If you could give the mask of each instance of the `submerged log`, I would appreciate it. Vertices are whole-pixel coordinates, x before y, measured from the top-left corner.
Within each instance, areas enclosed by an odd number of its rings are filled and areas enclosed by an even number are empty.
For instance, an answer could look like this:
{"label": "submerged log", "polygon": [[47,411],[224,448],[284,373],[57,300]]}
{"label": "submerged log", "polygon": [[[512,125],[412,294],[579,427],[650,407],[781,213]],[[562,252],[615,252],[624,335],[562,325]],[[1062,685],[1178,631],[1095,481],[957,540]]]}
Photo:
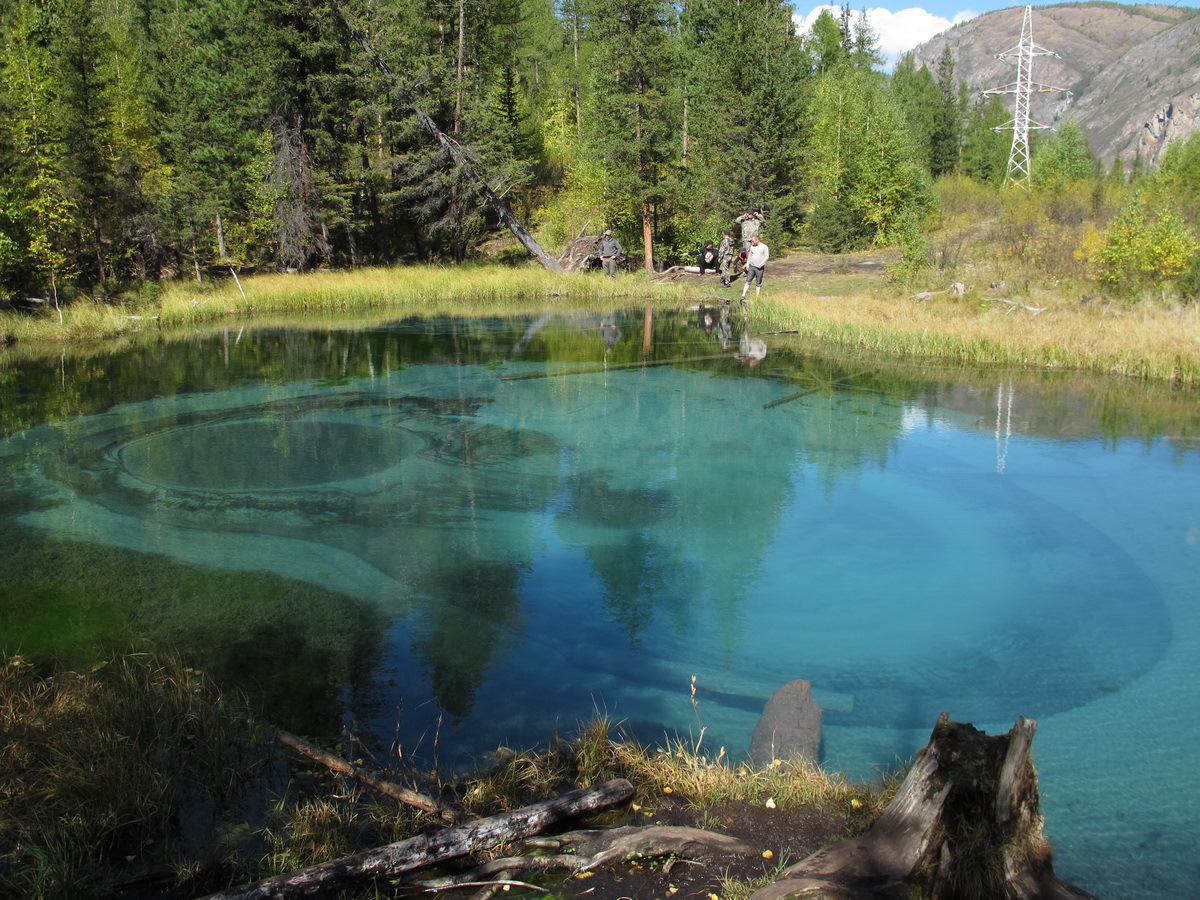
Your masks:
{"label": "submerged log", "polygon": [[380,793],[424,811],[438,816],[450,824],[456,824],[470,817],[449,808],[428,796],[375,776],[341,758],[326,752],[290,732],[279,730],[276,734],[277,740],[309,758],[326,766],[332,771],[354,779]]}
{"label": "submerged log", "polygon": [[1058,879],[1053,872],[1051,848],[1043,835],[1036,774],[1028,755],[1037,723],[1021,717],[1008,734],[991,737],[968,724],[954,723],[943,713],[895,797],[878,821],[863,835],[828,846],[785,870],[777,881],[757,891],[750,900],[813,898],[820,900],[880,900],[884,898],[977,898],[981,900],[1095,900],[1091,895]]}
{"label": "submerged log", "polygon": [[449,828],[257,882],[240,886],[211,895],[207,900],[249,900],[310,896],[375,880],[396,880],[422,869],[506,842],[534,835],[555,823],[623,803],[633,796],[633,786],[625,779],[616,779],[590,788],[574,790],[557,798],[453,828]]}

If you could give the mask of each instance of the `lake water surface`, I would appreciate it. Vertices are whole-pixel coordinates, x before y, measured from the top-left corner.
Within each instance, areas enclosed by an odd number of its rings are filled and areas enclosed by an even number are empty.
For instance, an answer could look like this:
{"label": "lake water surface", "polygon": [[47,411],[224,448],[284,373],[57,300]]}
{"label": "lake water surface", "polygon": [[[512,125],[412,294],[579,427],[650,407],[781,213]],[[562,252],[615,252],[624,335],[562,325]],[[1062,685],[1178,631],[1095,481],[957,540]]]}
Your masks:
{"label": "lake water surface", "polygon": [[1200,874],[1200,406],[1195,397],[1093,380],[960,371],[833,356],[793,335],[760,335],[753,324],[677,316],[610,313],[529,320],[378,322],[351,329],[265,327],[142,342],[96,356],[0,362],[0,651],[84,658],[129,645],[169,647],[263,700],[275,722],[309,734],[334,733],[344,724],[422,759],[459,764],[502,746],[534,747],[604,713],[648,744],[680,736],[740,760],[767,696],[790,679],[807,678],[824,710],[823,765],[866,779],[924,745],[940,712],[998,734],[1024,715],[1040,723],[1033,747],[1058,874],[1105,898],[1194,897]]}

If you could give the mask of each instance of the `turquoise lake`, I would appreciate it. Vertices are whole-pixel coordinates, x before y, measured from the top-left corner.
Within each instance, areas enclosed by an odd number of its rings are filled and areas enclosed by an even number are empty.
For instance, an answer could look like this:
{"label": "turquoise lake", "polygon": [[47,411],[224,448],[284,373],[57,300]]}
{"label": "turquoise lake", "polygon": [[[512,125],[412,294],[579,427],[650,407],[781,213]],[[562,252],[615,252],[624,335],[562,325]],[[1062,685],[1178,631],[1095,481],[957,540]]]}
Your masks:
{"label": "turquoise lake", "polygon": [[1076,377],[959,369],[841,356],[792,336],[696,314],[605,313],[506,320],[402,320],[348,328],[247,326],[177,339],[150,338],[99,354],[0,362],[0,651],[82,657],[135,643],[173,649],[260,700],[280,725],[309,734],[333,734],[345,726],[416,758],[463,765],[501,746],[534,748],[603,713],[646,744],[682,738],[740,760],[768,695],[792,678],[808,679],[823,710],[822,765],[865,780],[898,766],[926,742],[940,712],[994,734],[1024,715],[1039,722],[1033,748],[1057,874],[1106,899],[1193,897],[1200,882],[1200,440],[1200,399],[1147,386]]}

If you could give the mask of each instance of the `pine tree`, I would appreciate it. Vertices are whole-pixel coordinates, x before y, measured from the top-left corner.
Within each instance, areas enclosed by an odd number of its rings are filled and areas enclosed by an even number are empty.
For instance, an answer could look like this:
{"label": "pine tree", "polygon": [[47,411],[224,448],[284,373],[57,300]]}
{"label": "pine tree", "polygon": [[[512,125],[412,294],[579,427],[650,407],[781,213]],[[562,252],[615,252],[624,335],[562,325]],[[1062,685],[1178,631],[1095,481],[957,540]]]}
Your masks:
{"label": "pine tree", "polygon": [[938,60],[936,79],[939,100],[930,137],[930,151],[929,162],[931,173],[936,177],[954,172],[958,166],[961,152],[965,98],[955,77],[955,67],[951,49],[948,42]]}
{"label": "pine tree", "polygon": [[586,108],[585,131],[590,155],[603,167],[606,211],[612,221],[630,234],[640,233],[646,271],[653,270],[655,212],[678,192],[670,168],[681,157],[678,105],[674,94],[678,64],[678,47],[673,36],[674,10],[665,0],[615,0],[593,6],[589,31],[596,45],[591,76],[591,96]]}
{"label": "pine tree", "polygon": [[256,5],[248,0],[163,0],[151,18],[154,55],[152,78],[160,152],[174,175],[163,203],[174,226],[173,241],[189,256],[197,279],[201,278],[201,263],[229,258],[225,232],[244,212],[246,169],[253,164],[259,135],[264,127],[272,98],[279,92],[270,75],[277,69],[270,58],[271,43],[265,43]]}
{"label": "pine tree", "polygon": [[145,1],[97,0],[95,9],[108,52],[99,62],[105,87],[104,98],[107,110],[107,128],[104,140],[110,155],[113,224],[110,235],[113,241],[108,262],[113,277],[120,286],[159,278],[162,239],[159,212],[169,176],[156,148],[148,86],[150,48]]}
{"label": "pine tree", "polygon": [[924,166],[929,169],[931,162],[933,137],[939,113],[940,97],[937,84],[926,66],[917,67],[914,53],[910,51],[902,55],[895,68],[890,80],[890,90],[903,115],[915,150]]}
{"label": "pine tree", "polygon": [[964,132],[964,142],[961,163],[963,173],[977,180],[999,184],[1005,179],[1011,143],[1011,128],[1003,128],[1011,117],[1002,100],[997,94],[990,97],[980,97],[972,107]]}
{"label": "pine tree", "polygon": [[721,16],[719,6],[696,18],[695,47],[690,56],[695,95],[690,108],[695,147],[687,177],[694,198],[711,199],[712,207],[707,218],[713,231],[731,224],[737,215],[751,208],[763,210],[780,229],[794,230],[801,216],[804,202],[803,147],[812,82],[811,62],[795,32],[790,5],[772,0],[742,0],[735,16]]}

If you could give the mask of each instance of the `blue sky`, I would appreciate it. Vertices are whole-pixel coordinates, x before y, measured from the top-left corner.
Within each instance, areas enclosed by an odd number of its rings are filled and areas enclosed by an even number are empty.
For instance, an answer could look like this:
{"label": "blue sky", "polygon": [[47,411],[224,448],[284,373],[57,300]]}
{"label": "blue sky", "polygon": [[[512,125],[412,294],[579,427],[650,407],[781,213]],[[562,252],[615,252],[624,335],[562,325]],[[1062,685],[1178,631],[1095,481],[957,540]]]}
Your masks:
{"label": "blue sky", "polygon": [[[978,0],[969,3],[964,0],[929,0],[919,7],[905,5],[903,1],[884,6],[872,5],[864,0],[851,0],[852,17],[857,18],[865,8],[868,21],[878,37],[881,51],[886,59],[884,66],[889,72],[904,52],[955,25],[992,10],[1024,6],[1028,4],[1017,0]],[[802,0],[793,0],[797,27],[801,33],[807,32],[811,24],[823,9],[828,9],[836,16],[840,14],[840,5],[808,5]],[[1170,6],[1193,7],[1197,2],[1173,2]],[[1036,7],[1053,3],[1032,3]],[[1121,0],[1130,3],[1134,0]]]}
{"label": "blue sky", "polygon": [[[952,0],[934,0],[919,7],[907,6],[901,3],[884,6],[851,3],[852,15],[857,18],[865,7],[868,21],[878,37],[881,51],[886,58],[885,67],[890,70],[901,54],[956,24],[970,19],[985,12],[1024,4],[997,0],[968,3],[957,3]],[[804,33],[822,10],[829,9],[836,17],[839,13],[840,5],[808,5],[794,0],[797,26]]]}

